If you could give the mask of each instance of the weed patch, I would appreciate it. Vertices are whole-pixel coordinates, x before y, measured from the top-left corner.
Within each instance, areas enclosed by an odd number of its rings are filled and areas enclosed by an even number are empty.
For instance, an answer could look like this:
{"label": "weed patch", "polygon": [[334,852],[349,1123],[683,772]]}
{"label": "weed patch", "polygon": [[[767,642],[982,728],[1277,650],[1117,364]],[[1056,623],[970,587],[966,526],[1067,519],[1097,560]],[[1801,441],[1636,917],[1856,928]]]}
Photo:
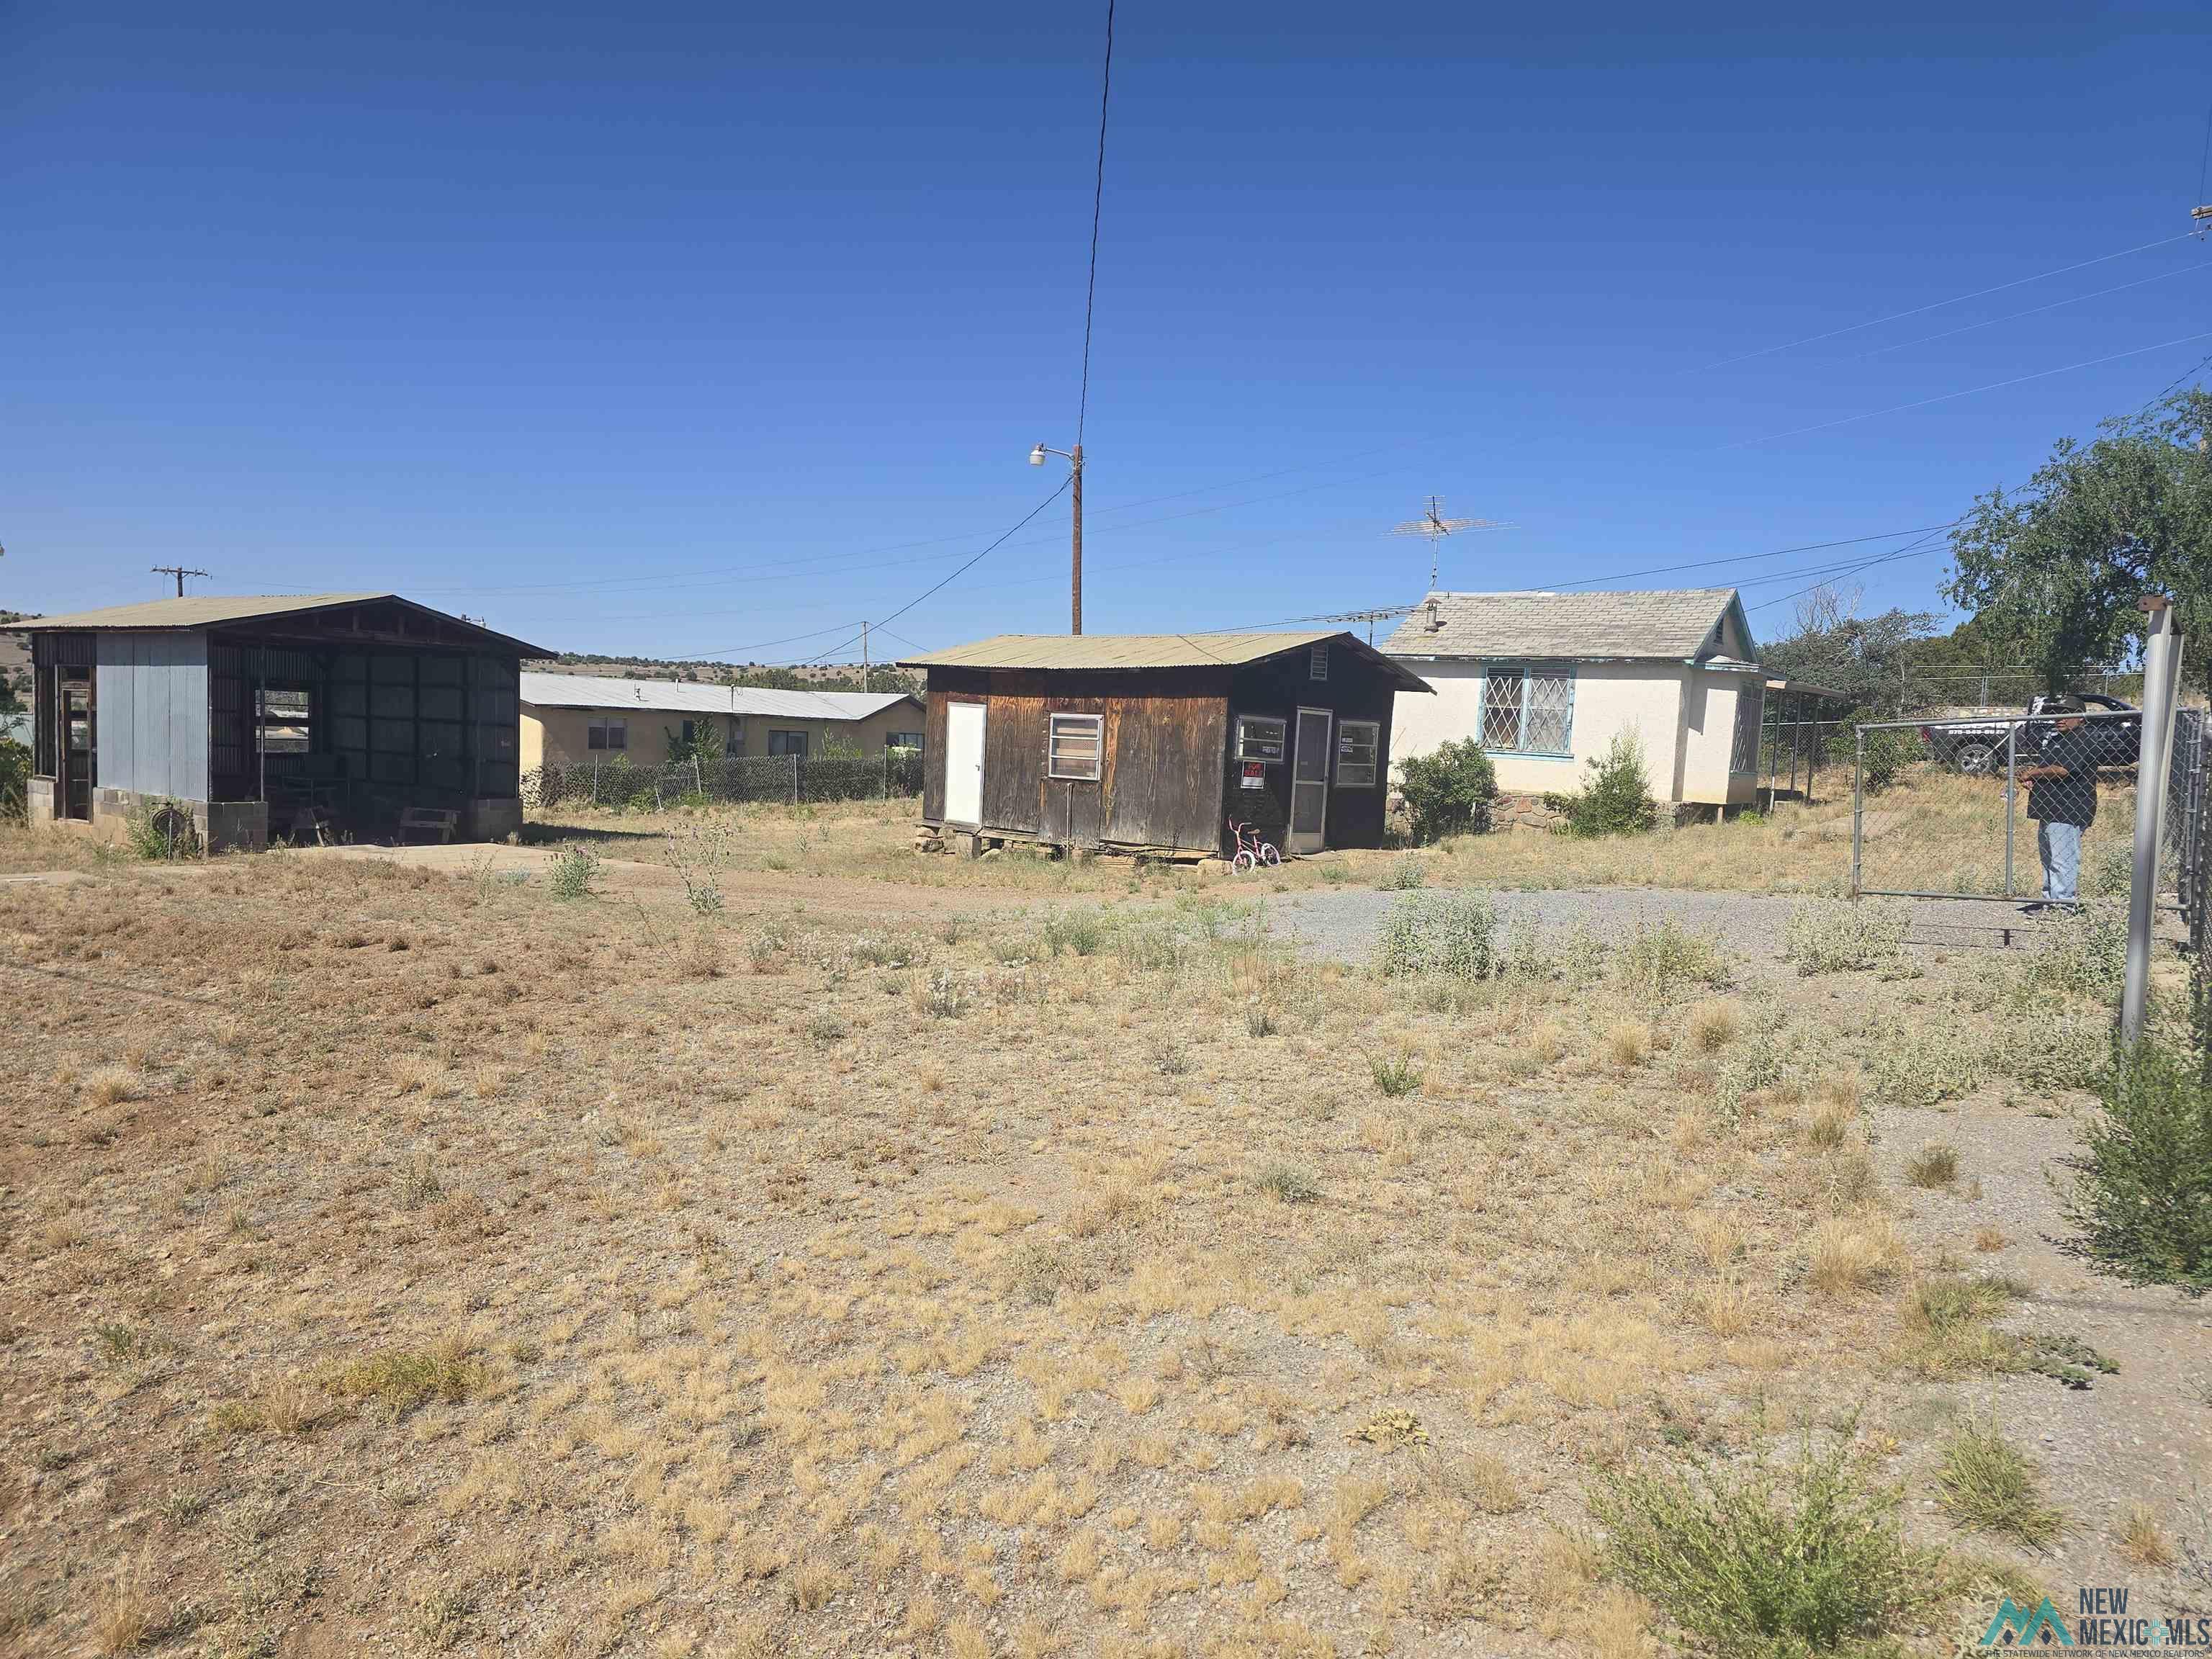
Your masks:
{"label": "weed patch", "polygon": [[1993,1420],[1962,1424],[1945,1444],[1936,1480],[1940,1502],[1960,1525],[2039,1548],[2056,1538],[2063,1527],[2063,1513],[2043,1499],[2038,1466],[2004,1438]]}
{"label": "weed patch", "polygon": [[1612,1572],[1729,1659],[1774,1659],[1774,1656],[1838,1652],[1896,1629],[1939,1594],[1939,1556],[1906,1543],[1899,1520],[1899,1493],[1870,1486],[1842,1443],[1824,1453],[1808,1447],[1794,1464],[1779,1471],[1763,1462],[1742,1474],[1704,1462],[1623,1471],[1591,1492],[1590,1508],[1608,1531],[1604,1558]]}

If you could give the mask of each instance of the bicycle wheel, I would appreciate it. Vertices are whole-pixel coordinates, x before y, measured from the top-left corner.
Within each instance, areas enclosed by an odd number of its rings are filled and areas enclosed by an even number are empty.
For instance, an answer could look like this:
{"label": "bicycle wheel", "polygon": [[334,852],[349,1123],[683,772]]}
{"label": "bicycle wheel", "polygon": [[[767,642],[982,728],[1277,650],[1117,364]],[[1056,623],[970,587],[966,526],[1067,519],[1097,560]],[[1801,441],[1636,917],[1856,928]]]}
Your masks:
{"label": "bicycle wheel", "polygon": [[1249,850],[1241,848],[1232,858],[1232,869],[1236,873],[1243,874],[1251,872],[1256,867],[1253,854]]}
{"label": "bicycle wheel", "polygon": [[1268,868],[1279,867],[1281,861],[1278,849],[1271,843],[1261,842],[1259,849],[1260,859]]}

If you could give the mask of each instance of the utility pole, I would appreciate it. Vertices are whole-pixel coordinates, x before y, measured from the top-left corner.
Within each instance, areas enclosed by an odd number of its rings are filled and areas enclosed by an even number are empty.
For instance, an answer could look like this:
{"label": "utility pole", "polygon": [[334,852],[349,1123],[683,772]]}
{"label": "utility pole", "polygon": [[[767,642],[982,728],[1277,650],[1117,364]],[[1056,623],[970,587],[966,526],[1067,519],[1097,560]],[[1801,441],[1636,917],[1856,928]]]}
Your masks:
{"label": "utility pole", "polygon": [[864,620],[862,623],[861,641],[863,647],[863,692],[870,690],[870,668],[869,623]]}
{"label": "utility pole", "polygon": [[2152,594],[2137,602],[2148,618],[2143,648],[2144,680],[2136,772],[2135,840],[2121,1024],[2122,1041],[2131,1047],[2141,1035],[2147,1007],[2152,936],[2159,869],[2159,845],[2163,823],[2184,644],[2166,598]]}
{"label": "utility pole", "polygon": [[1080,441],[1066,453],[1040,444],[1034,446],[1029,458],[1030,465],[1042,465],[1047,454],[1061,455],[1071,462],[1073,510],[1072,559],[1072,634],[1080,635],[1082,632],[1082,557],[1084,453]]}
{"label": "utility pole", "polygon": [[175,578],[176,597],[180,599],[185,596],[185,580],[187,576],[210,577],[210,573],[201,569],[177,566],[151,567],[151,574],[170,574]]}

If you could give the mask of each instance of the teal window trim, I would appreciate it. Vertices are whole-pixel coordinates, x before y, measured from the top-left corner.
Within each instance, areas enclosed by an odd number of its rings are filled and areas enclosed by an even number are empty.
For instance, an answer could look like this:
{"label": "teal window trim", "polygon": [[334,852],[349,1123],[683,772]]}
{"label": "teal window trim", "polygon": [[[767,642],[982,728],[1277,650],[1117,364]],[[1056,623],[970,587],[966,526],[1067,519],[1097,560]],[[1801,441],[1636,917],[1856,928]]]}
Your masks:
{"label": "teal window trim", "polygon": [[[1572,760],[1572,724],[1577,678],[1572,665],[1543,662],[1498,661],[1482,665],[1482,685],[1478,707],[1477,733],[1486,752],[1539,759]],[[1512,706],[1514,740],[1510,744],[1492,741],[1493,684],[1509,677],[1518,682]],[[1529,741],[1533,714],[1537,724],[1556,727],[1557,742],[1532,744]]]}

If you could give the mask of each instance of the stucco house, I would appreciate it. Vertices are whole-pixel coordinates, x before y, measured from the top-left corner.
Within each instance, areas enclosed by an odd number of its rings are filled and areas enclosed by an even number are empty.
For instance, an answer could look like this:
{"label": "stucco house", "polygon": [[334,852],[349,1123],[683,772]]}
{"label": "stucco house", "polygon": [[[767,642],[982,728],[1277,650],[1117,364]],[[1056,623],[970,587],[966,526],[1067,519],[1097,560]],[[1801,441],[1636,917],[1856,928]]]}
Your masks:
{"label": "stucco house", "polygon": [[1443,741],[1478,737],[1494,763],[1499,794],[1498,818],[1505,823],[1548,822],[1541,796],[1579,788],[1589,776],[1584,763],[1607,752],[1617,733],[1633,731],[1640,739],[1653,796],[1665,809],[1722,808],[1751,802],[1755,787],[1765,676],[1736,589],[1661,591],[1431,592],[1387,641],[1382,648],[1426,681],[1436,696],[1401,699],[1393,730],[1392,763],[1431,750]]}
{"label": "stucco house", "polygon": [[633,765],[659,766],[668,760],[672,744],[706,738],[725,757],[821,756],[832,740],[871,757],[890,748],[921,748],[924,725],[921,700],[905,692],[847,693],[736,687],[702,683],[526,672],[521,674],[521,770],[626,759]]}

